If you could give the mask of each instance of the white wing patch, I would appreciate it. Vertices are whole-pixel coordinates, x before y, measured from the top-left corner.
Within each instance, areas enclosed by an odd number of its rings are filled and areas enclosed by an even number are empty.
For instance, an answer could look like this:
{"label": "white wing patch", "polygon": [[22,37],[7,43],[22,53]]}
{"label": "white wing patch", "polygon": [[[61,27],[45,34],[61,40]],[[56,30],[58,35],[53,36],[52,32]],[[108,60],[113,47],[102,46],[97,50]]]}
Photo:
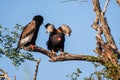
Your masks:
{"label": "white wing patch", "polygon": [[28,36],[22,39],[21,39],[20,43],[21,45],[25,45],[26,43],[30,42],[33,36],[33,33]]}

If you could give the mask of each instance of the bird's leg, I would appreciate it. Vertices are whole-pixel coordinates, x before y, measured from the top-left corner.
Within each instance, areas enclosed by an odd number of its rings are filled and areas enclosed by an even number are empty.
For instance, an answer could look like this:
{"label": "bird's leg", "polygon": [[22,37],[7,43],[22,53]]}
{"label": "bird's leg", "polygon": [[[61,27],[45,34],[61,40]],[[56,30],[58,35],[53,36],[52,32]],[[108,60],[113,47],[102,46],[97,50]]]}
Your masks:
{"label": "bird's leg", "polygon": [[64,55],[66,54],[62,51],[61,50],[60,55]]}
{"label": "bird's leg", "polygon": [[65,55],[64,50],[62,47],[60,50],[60,55],[64,55],[63,56]]}
{"label": "bird's leg", "polygon": [[56,52],[52,49],[51,51],[54,56],[56,56]]}
{"label": "bird's leg", "polygon": [[69,53],[61,51],[60,54],[62,56],[64,56]]}
{"label": "bird's leg", "polygon": [[33,50],[34,50],[36,46],[32,44],[30,44],[30,48]]}

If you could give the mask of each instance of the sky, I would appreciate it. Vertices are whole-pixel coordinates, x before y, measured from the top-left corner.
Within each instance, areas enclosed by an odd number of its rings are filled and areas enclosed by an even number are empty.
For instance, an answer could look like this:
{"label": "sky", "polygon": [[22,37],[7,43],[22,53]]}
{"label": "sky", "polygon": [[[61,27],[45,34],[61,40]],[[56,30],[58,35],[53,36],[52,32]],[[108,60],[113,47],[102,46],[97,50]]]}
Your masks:
{"label": "sky", "polygon": [[[81,0],[73,1],[64,3],[60,2],[65,0],[16,0],[1,0],[0,5],[0,24],[1,26],[10,28],[12,30],[14,27],[16,23],[24,26],[30,22],[35,15],[41,15],[44,17],[44,21],[42,26],[40,28],[37,40],[37,45],[47,49],[46,43],[48,39],[48,34],[45,33],[45,29],[44,25],[48,23],[50,23],[54,24],[56,28],[57,28],[63,24],[69,25],[72,29],[72,33],[70,37],[66,37],[65,48],[65,52],[67,52],[75,54],[82,54],[87,55],[98,56],[92,51],[94,50],[96,46],[95,39],[96,31],[91,28],[92,23],[96,16],[93,10],[92,0],[88,0],[88,2],[81,2]],[[37,80],[71,80],[65,76],[71,74],[78,68],[80,68],[82,72],[80,75],[79,80],[84,80],[82,79],[90,75],[95,69],[92,63],[83,61],[75,61],[55,62],[49,62],[49,58],[46,56],[39,53],[34,52],[33,55],[34,55],[36,59],[41,59],[41,60],[38,73]],[[36,63],[34,62],[28,61],[24,62],[21,66],[17,68],[13,66],[11,61],[7,58],[4,55],[0,60],[0,68],[4,69],[12,79],[16,74],[17,80],[33,80],[33,77]],[[119,34],[120,29],[120,25],[119,21],[120,17],[120,11],[119,7],[115,1],[116,0],[110,0],[110,2],[108,6],[107,11],[105,15],[107,17],[108,23],[111,29],[111,32],[116,43],[118,47],[119,49],[120,47],[119,41],[120,37],[120,32]],[[100,0],[102,10],[104,5],[105,1],[106,0]]]}

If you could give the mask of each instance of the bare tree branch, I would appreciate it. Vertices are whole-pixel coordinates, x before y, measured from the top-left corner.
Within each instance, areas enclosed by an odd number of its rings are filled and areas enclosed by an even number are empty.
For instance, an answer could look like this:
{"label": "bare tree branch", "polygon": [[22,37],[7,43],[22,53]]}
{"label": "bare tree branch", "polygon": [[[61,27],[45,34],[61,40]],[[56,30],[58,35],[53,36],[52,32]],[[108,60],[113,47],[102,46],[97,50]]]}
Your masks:
{"label": "bare tree branch", "polygon": [[111,34],[110,31],[109,24],[108,26],[107,21],[105,17],[104,16],[103,12],[102,12],[100,7],[99,0],[92,0],[93,4],[93,7],[96,14],[99,19],[100,22],[102,27],[102,30],[105,36],[106,40],[107,41],[109,45],[112,45],[110,46],[114,49],[117,49],[117,47]]}
{"label": "bare tree branch", "polygon": [[72,54],[68,53],[64,53],[64,55],[59,55],[51,58],[50,61],[52,62],[61,61],[65,61],[76,60],[80,61],[79,60],[83,61],[96,62],[103,64],[104,64],[104,59],[97,57],[86,55]]}
{"label": "bare tree branch", "polygon": [[34,76],[34,80],[37,80],[37,76],[39,65],[39,64],[41,60],[36,60],[36,64],[37,62],[35,71]]}
{"label": "bare tree branch", "polygon": [[65,52],[59,55],[53,55],[52,53],[45,49],[41,47],[35,46],[34,49],[30,49],[32,48],[29,46],[27,47],[23,47],[23,49],[34,52],[38,52],[43,54],[49,57],[51,62],[64,61],[76,60],[77,62],[79,60],[91,62],[96,62],[100,63],[104,65],[106,61],[104,58],[100,57],[96,57],[87,55],[83,55],[73,54]]}
{"label": "bare tree branch", "polygon": [[14,80],[16,80],[16,76],[14,76]]}
{"label": "bare tree branch", "polygon": [[[93,4],[94,12],[96,13],[96,17],[92,25],[92,28],[96,30],[97,31],[96,38],[97,42],[96,44],[97,46],[95,50],[93,51],[96,53],[100,56],[104,57],[105,60],[107,60],[106,65],[104,65],[106,68],[108,72],[107,74],[109,74],[111,79],[114,80],[119,80],[120,78],[118,75],[120,74],[119,66],[118,61],[119,54],[118,49],[111,34],[111,33],[108,23],[107,25],[107,21],[105,15],[104,15],[106,11],[109,1],[110,0],[106,0],[106,1],[103,11],[101,10],[99,0],[92,0]],[[103,37],[105,37],[105,41],[104,42]],[[110,73],[110,74],[108,73],[112,71],[114,73]],[[104,34],[104,36],[101,35]]]}
{"label": "bare tree branch", "polygon": [[116,0],[116,1],[120,7],[120,0]]}
{"label": "bare tree branch", "polygon": [[[114,54],[118,54],[118,49],[111,34],[109,26],[107,23],[107,21],[105,17],[104,16],[104,15],[106,11],[109,0],[106,1],[103,11],[101,10],[99,0],[92,0],[93,4],[93,7],[96,14],[96,18],[92,25],[92,26],[96,31],[97,29],[97,33],[98,32],[96,36],[97,44],[98,47],[94,50],[94,52],[106,58],[106,59],[110,59],[110,60],[113,64],[117,66],[117,60],[118,62],[116,55]],[[101,35],[104,34],[104,36],[106,40],[106,42],[104,42]]]}
{"label": "bare tree branch", "polygon": [[1,76],[0,74],[0,79],[3,78],[5,78],[7,80],[11,80],[7,74],[4,70],[0,68],[0,72],[2,72]]}
{"label": "bare tree branch", "polygon": [[22,47],[22,49],[29,51],[36,52],[38,52],[47,56],[50,58],[54,57],[55,56],[57,55],[54,55],[49,51],[41,47],[37,46],[33,47],[35,48],[33,49],[32,50],[30,46],[26,47]]}
{"label": "bare tree branch", "polygon": [[106,0],[106,2],[104,6],[103,13],[104,14],[105,14],[108,4],[110,0]]}

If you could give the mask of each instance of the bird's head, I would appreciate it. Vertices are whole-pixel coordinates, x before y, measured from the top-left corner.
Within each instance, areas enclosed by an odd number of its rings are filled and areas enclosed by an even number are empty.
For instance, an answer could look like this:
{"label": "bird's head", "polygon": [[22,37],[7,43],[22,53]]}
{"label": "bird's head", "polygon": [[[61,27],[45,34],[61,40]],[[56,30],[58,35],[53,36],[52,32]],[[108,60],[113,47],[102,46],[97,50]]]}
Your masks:
{"label": "bird's head", "polygon": [[53,24],[48,23],[45,25],[46,31],[46,33],[51,33],[55,31],[55,28]]}
{"label": "bird's head", "polygon": [[41,25],[43,22],[44,18],[40,15],[37,15],[33,17],[33,20],[37,21],[36,22],[36,24]]}
{"label": "bird's head", "polygon": [[70,36],[72,31],[70,27],[67,25],[63,25],[58,28],[59,29],[64,33],[62,34],[64,34],[68,36]]}

